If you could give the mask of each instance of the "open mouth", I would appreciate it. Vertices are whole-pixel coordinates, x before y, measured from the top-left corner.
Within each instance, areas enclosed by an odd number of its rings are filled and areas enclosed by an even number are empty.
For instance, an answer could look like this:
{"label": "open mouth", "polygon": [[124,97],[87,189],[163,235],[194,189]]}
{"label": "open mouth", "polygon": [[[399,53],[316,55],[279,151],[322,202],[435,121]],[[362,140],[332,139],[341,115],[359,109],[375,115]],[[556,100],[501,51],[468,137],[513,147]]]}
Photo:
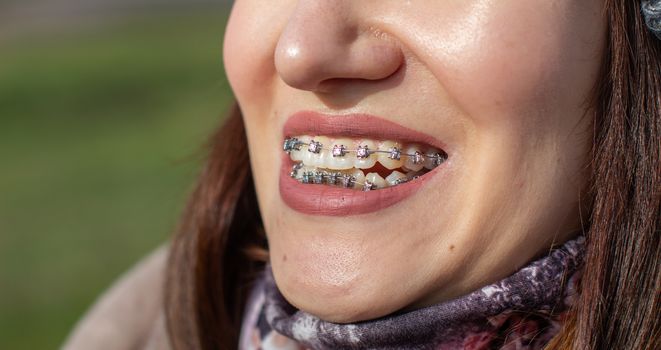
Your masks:
{"label": "open mouth", "polygon": [[366,191],[378,190],[400,185],[420,177],[442,164],[447,158],[447,154],[440,149],[427,145],[389,140],[357,139],[338,137],[301,135],[285,138],[283,145],[283,149],[294,163],[289,175],[301,183],[334,186],[350,189]]}
{"label": "open mouth", "polygon": [[410,197],[433,178],[439,184],[449,173],[446,169],[451,157],[446,144],[428,134],[413,130],[383,118],[365,114],[330,115],[309,111],[301,111],[290,116],[283,127],[283,150],[279,180],[279,193],[283,203],[293,210],[306,214],[329,216],[346,216],[370,213],[389,207]]}

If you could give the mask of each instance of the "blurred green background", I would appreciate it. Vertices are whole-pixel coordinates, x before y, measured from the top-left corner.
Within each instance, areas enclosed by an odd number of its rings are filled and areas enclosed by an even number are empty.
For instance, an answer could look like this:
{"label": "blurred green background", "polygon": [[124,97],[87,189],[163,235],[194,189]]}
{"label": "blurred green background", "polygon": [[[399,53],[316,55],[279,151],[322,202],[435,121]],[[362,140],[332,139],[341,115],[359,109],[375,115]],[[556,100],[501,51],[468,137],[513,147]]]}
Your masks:
{"label": "blurred green background", "polygon": [[171,235],[200,164],[200,149],[211,130],[219,124],[232,97],[222,69],[221,42],[229,7],[225,1],[131,1],[34,0],[0,2],[0,349],[54,349],[60,346],[75,323],[100,294],[123,272]]}

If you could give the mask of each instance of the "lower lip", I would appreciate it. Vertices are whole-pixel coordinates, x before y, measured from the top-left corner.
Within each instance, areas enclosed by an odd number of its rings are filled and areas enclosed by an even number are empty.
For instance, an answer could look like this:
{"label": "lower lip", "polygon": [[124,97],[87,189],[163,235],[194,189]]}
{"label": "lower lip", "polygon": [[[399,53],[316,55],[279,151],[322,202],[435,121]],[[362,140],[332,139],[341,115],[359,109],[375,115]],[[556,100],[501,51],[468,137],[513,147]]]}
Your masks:
{"label": "lower lip", "polygon": [[412,195],[441,167],[437,168],[421,177],[406,183],[384,189],[369,191],[363,191],[317,184],[303,184],[290,177],[289,173],[294,163],[287,154],[283,155],[279,184],[280,195],[286,205],[298,212],[311,215],[334,216],[345,216],[365,214],[377,211],[391,206],[403,200]]}

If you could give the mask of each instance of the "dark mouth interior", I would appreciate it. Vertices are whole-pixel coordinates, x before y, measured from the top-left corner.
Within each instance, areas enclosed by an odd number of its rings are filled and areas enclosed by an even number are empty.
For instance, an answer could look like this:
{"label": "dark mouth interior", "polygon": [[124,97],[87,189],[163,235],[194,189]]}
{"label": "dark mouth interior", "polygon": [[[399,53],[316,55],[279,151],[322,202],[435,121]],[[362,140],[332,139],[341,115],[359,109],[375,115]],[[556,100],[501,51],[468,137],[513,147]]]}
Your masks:
{"label": "dark mouth interior", "polygon": [[373,167],[366,169],[362,169],[365,174],[374,173],[378,173],[381,177],[385,178],[389,175],[394,171],[398,171],[406,174],[406,170],[402,169],[403,168],[389,169],[385,168],[383,165],[378,162],[376,162],[376,163]]}

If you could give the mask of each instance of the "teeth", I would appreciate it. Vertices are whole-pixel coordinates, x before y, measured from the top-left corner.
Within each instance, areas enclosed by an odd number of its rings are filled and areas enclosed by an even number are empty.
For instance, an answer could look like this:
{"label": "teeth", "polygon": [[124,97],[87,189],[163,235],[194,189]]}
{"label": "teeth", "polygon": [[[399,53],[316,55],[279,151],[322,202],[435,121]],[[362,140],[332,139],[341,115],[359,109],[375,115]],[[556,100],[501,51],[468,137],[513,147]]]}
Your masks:
{"label": "teeth", "polygon": [[425,155],[424,167],[427,169],[433,169],[440,165],[444,160],[441,151],[435,148],[429,148],[425,153],[426,157]]}
{"label": "teeth", "polygon": [[340,178],[342,175],[341,173],[332,171],[329,171],[325,179],[325,183],[329,185],[339,185],[340,183]]}
{"label": "teeth", "polygon": [[424,156],[420,149],[420,147],[416,145],[411,145],[405,148],[404,153],[411,155],[406,157],[403,166],[406,169],[414,171],[420,171],[424,166]]}
{"label": "teeth", "polygon": [[407,181],[407,178],[408,179],[406,175],[398,171],[394,171],[389,175],[387,176],[385,180],[388,184],[388,185],[393,186],[401,183]]}
{"label": "teeth", "polygon": [[378,149],[381,151],[390,152],[388,153],[378,153],[378,161],[386,168],[390,170],[401,168],[403,164],[403,161],[400,153],[402,149],[401,145],[397,142],[389,141],[383,141],[380,145]]}
{"label": "teeth", "polygon": [[[303,161],[304,157],[309,153],[307,149],[309,147],[305,145],[301,145],[298,150],[292,150],[290,154],[290,158],[295,161]],[[308,144],[312,138],[306,135],[304,136],[297,137],[298,141],[302,143]]]}
{"label": "teeth", "polygon": [[353,168],[355,169],[348,171],[348,174],[352,176],[352,177],[355,181],[353,185],[353,188],[357,189],[361,189],[363,188],[363,184],[365,181],[365,176],[362,170]]}
{"label": "teeth", "polygon": [[301,163],[296,163],[292,168],[290,173],[290,177],[298,179],[300,179],[300,174],[299,172],[303,166],[303,164]]}
{"label": "teeth", "polygon": [[415,179],[424,174],[425,172],[409,171],[406,175],[398,171],[394,171],[385,179],[375,172],[365,175],[361,169],[354,168],[350,170],[334,171],[321,168],[306,166],[301,163],[297,163],[292,169],[292,177],[304,184],[319,184],[330,185],[366,191],[382,189],[398,185]]}
{"label": "teeth", "polygon": [[352,168],[367,169],[371,168],[378,162],[389,170],[399,169],[419,171],[424,168],[432,169],[440,165],[445,159],[443,152],[435,148],[429,148],[423,153],[420,146],[415,144],[404,147],[398,142],[392,141],[385,141],[379,142],[372,140],[362,140],[357,143],[347,138],[341,138],[333,140],[324,136],[314,136],[304,135],[292,139],[299,141],[298,147],[292,147],[292,143],[284,142],[284,149],[289,149],[291,160],[303,162],[305,165],[337,170],[347,170]]}
{"label": "teeth", "polygon": [[[354,141],[350,139],[343,138],[341,139],[336,139],[329,144],[328,147],[331,150],[325,155],[324,162],[324,167],[331,169],[344,170],[353,168],[354,164],[355,154],[346,152],[346,150],[352,150],[354,147]],[[342,146],[344,147],[344,152],[341,152]],[[345,154],[343,156],[339,155],[343,153]],[[336,151],[332,152],[334,148]]]}
{"label": "teeth", "polygon": [[319,170],[315,172],[313,176],[313,183],[316,184],[323,184],[324,182],[324,180],[325,172]]}
{"label": "teeth", "polygon": [[339,178],[338,186],[339,185],[345,188],[353,188],[355,183],[355,180],[349,175],[351,174],[342,174]]}
{"label": "teeth", "polygon": [[370,173],[365,176],[365,180],[372,184],[373,186],[372,190],[373,189],[379,189],[384,188],[388,186],[388,184],[384,178],[382,177],[377,173]]}
{"label": "teeth", "polygon": [[[296,162],[291,171],[290,176],[303,183],[336,186],[366,191],[375,190],[398,185],[413,180],[418,177],[437,167],[446,160],[447,156],[443,151],[432,147],[425,147],[423,152],[423,147],[417,144],[402,145],[402,143],[394,141],[378,141],[366,139],[357,141],[349,138],[341,138],[333,139],[323,136],[302,135],[284,139],[283,150],[289,154],[291,159]],[[375,166],[377,161],[385,168],[393,171],[385,179],[376,172],[371,172],[365,175],[362,169],[369,169]]]}
{"label": "teeth", "polygon": [[302,160],[305,165],[316,167],[320,167],[324,166],[325,159],[330,155],[330,150],[329,152],[328,146],[330,142],[329,138],[321,136],[317,136],[310,140],[309,146],[307,147],[306,152]]}
{"label": "teeth", "polygon": [[416,179],[420,176],[422,175],[422,173],[418,171],[410,171],[406,173],[407,181],[415,180]]}
{"label": "teeth", "polygon": [[309,183],[305,181],[308,181],[312,179],[308,176],[308,175],[316,170],[315,168],[305,167],[307,166],[303,166],[296,168],[295,166],[292,170],[294,176],[297,180],[302,182],[305,183]]}
{"label": "teeth", "polygon": [[[337,176],[338,175],[336,184],[341,187],[348,188],[358,188],[361,186],[357,182],[363,182],[364,176],[361,171],[357,169],[352,170],[348,170],[342,171],[337,172]],[[356,171],[360,171],[360,174],[357,174]]]}
{"label": "teeth", "polygon": [[313,180],[314,172],[307,172],[303,171],[301,175],[301,179],[302,183],[307,184],[312,184],[313,182]]}
{"label": "teeth", "polygon": [[373,151],[377,150],[377,146],[375,141],[369,140],[363,140],[358,143],[355,155],[354,166],[356,168],[363,169],[367,169],[373,167],[376,163],[378,156]]}

